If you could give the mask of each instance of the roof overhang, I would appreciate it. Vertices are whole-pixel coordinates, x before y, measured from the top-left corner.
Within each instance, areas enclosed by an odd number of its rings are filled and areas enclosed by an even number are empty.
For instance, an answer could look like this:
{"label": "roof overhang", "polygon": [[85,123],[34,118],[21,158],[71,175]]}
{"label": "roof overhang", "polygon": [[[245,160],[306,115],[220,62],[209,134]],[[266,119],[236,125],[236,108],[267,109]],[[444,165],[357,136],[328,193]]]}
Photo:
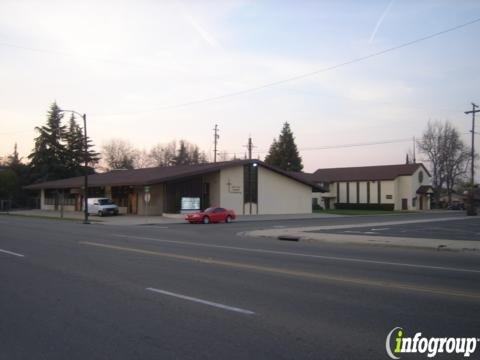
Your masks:
{"label": "roof overhang", "polygon": [[429,185],[422,185],[417,189],[416,194],[422,195],[429,194],[433,194],[434,192],[433,187]]}

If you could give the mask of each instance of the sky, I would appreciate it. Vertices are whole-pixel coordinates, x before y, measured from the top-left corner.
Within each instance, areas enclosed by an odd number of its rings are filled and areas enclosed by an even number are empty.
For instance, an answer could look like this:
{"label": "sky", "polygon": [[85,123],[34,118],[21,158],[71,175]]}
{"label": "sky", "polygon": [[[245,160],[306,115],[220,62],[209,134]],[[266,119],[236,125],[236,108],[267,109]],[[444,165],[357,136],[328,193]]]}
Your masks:
{"label": "sky", "polygon": [[[420,138],[429,121],[451,121],[470,146],[471,117],[464,114],[474,102],[480,103],[480,78],[478,74],[480,22],[386,53],[339,67],[334,67],[480,18],[480,2],[464,0],[292,1],[200,1],[106,0],[100,1],[0,0],[0,156],[9,155],[16,142],[21,156],[26,157],[33,148],[34,128],[45,123],[47,109],[55,100],[61,108],[87,114],[88,132],[98,149],[112,138],[127,139],[137,148],[147,150],[156,144],[185,139],[198,145],[211,156],[213,149],[213,129],[216,123],[220,128],[219,150],[243,158],[249,135],[255,146],[253,156],[263,159],[273,139],[278,136],[284,122],[290,123],[307,172],[320,168],[403,163],[415,137]],[[338,147],[342,145],[392,141],[401,140],[390,144]]]}

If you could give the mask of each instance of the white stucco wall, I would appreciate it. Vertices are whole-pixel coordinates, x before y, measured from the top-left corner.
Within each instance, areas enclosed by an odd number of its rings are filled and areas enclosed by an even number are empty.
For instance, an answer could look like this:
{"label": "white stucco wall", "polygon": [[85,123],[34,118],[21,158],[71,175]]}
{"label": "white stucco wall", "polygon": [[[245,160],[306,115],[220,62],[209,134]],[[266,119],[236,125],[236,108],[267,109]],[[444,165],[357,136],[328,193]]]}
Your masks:
{"label": "white stucco wall", "polygon": [[[243,198],[244,194],[243,173],[243,166],[236,166],[223,169],[220,172],[219,189],[220,201],[217,205],[228,209],[232,209],[238,214],[243,214]],[[236,190],[239,188],[238,193]]]}
{"label": "white stucco wall", "polygon": [[[381,203],[384,204],[395,204],[395,185],[394,181],[388,180],[390,181],[381,181]],[[391,199],[387,199],[387,195],[391,195]]]}
{"label": "white stucco wall", "polygon": [[[150,186],[150,202],[148,208],[148,215],[163,215],[164,197],[164,184],[156,184]],[[137,215],[147,215],[146,203],[144,199],[145,195],[144,188],[143,186],[141,187],[137,187],[136,190],[138,193],[138,210]]]}
{"label": "white stucco wall", "polygon": [[259,166],[258,177],[258,202],[259,214],[283,214],[308,213],[312,212],[311,204],[312,190],[311,186],[309,186]]}
{"label": "white stucco wall", "polygon": [[367,182],[365,181],[361,181],[359,186],[360,194],[360,198],[359,196],[360,203],[367,203]]}

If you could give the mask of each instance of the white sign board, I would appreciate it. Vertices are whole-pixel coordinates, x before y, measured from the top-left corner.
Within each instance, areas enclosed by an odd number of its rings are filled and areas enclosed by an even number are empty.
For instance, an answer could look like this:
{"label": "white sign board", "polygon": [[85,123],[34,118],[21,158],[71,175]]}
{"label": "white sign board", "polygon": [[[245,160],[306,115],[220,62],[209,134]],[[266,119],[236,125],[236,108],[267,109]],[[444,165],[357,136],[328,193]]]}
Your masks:
{"label": "white sign board", "polygon": [[200,198],[198,197],[182,197],[181,200],[181,211],[182,213],[187,212],[192,212],[199,211],[200,209]]}
{"label": "white sign board", "polygon": [[148,203],[150,202],[151,198],[151,194],[148,192],[144,194],[144,197],[145,203],[149,204]]}

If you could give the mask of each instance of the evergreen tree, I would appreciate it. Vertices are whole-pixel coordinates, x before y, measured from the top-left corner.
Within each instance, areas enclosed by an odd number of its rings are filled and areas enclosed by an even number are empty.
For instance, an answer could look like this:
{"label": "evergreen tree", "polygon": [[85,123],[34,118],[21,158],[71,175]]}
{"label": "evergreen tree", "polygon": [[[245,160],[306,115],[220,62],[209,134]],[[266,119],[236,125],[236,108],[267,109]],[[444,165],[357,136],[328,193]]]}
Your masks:
{"label": "evergreen tree", "polygon": [[45,181],[59,179],[68,177],[68,170],[66,164],[66,150],[62,141],[65,137],[66,128],[61,123],[63,115],[56,103],[53,103],[48,111],[46,125],[34,128],[39,134],[35,139],[35,143],[33,151],[28,157],[30,161],[32,180],[37,181]]}
{"label": "evergreen tree", "polygon": [[13,169],[14,168],[18,167],[21,163],[21,159],[19,156],[17,147],[17,143],[15,143],[14,148],[14,152],[10,155],[8,156],[7,161],[7,166]]}
{"label": "evergreen tree", "polygon": [[274,138],[272,143],[269,149],[269,151],[266,157],[265,156],[265,161],[267,164],[274,165],[279,163],[279,149],[277,140]]}
{"label": "evergreen tree", "polygon": [[289,124],[285,122],[278,140],[278,142],[275,138],[265,159],[265,163],[275,166],[287,171],[301,171],[303,168],[302,160],[298,152],[294,137]]}
{"label": "evergreen tree", "polygon": [[[23,160],[19,155],[16,142],[15,144],[13,153],[8,156],[6,164],[9,172],[14,174],[15,176],[11,175],[7,175],[7,177],[12,184],[13,182],[15,186],[11,185],[9,191],[9,200],[12,200],[12,207],[21,207],[27,205],[28,197],[28,193],[22,188],[30,183],[29,172],[29,167],[21,161]],[[5,178],[4,176],[3,180],[4,182]],[[5,185],[5,182],[2,183]]]}
{"label": "evergreen tree", "polygon": [[190,158],[186,142],[184,140],[180,140],[180,148],[179,148],[177,156],[175,158],[175,165],[186,165],[190,164]]}
{"label": "evergreen tree", "polygon": [[[85,156],[84,136],[83,131],[76,121],[74,114],[72,114],[69,121],[68,131],[65,134],[66,160],[66,165],[68,170],[69,176],[79,176],[84,174]],[[93,174],[93,166],[99,161],[99,154],[90,149],[93,147],[90,139],[87,137],[88,151],[87,160],[90,165],[89,172]]]}

